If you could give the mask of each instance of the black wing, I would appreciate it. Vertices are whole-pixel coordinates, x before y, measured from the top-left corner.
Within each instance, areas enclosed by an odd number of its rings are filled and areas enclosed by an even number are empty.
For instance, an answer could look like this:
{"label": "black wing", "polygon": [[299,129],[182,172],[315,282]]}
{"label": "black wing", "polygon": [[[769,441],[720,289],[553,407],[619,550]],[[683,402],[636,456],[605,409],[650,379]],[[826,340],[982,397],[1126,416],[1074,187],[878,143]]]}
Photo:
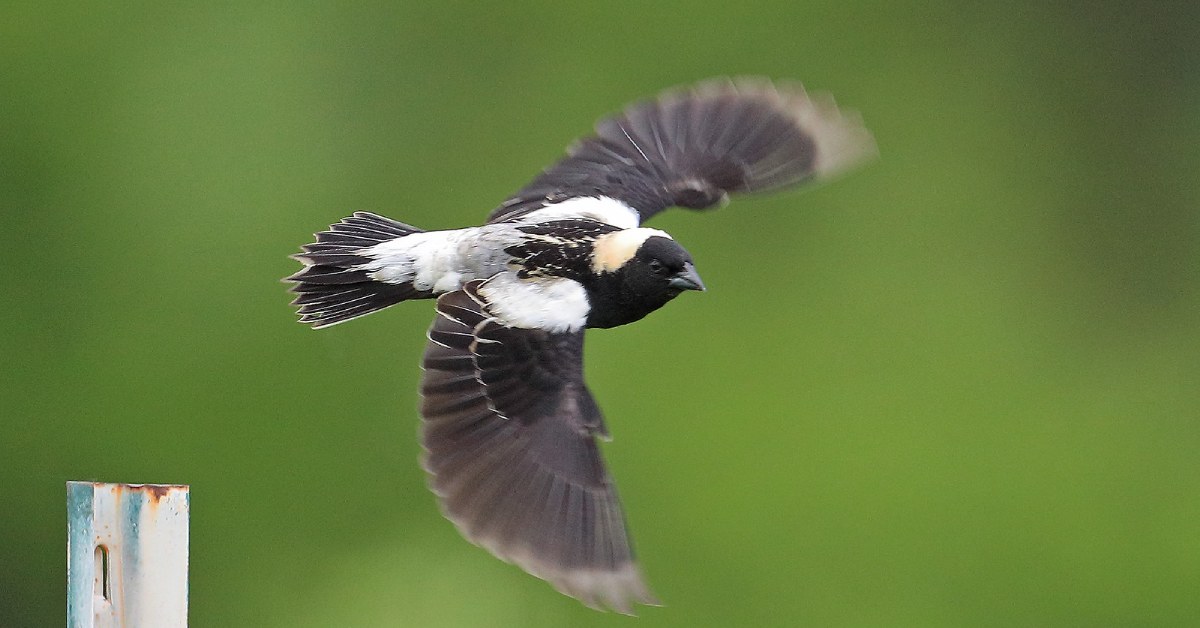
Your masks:
{"label": "black wing", "polygon": [[509,221],[551,204],[577,197],[607,197],[619,200],[638,211],[642,222],[670,206],[704,210],[725,203],[728,194],[763,192],[814,179],[830,177],[876,154],[874,141],[857,116],[840,112],[829,95],[809,96],[799,84],[776,85],[764,79],[739,78],[708,81],[690,89],[670,91],[656,99],[631,105],[621,114],[598,121],[595,135],[580,140],[568,149],[568,156],[554,164],[490,214],[489,222]]}
{"label": "black wing", "polygon": [[423,363],[422,406],[425,465],[446,516],[454,522],[465,537],[594,608],[608,607],[630,614],[633,603],[656,604],[637,567],[616,493],[598,450],[596,437],[607,437],[600,411],[583,381],[582,362],[583,331],[557,334],[505,326],[491,316],[484,298],[478,294],[479,281],[470,282],[461,290],[440,296]]}

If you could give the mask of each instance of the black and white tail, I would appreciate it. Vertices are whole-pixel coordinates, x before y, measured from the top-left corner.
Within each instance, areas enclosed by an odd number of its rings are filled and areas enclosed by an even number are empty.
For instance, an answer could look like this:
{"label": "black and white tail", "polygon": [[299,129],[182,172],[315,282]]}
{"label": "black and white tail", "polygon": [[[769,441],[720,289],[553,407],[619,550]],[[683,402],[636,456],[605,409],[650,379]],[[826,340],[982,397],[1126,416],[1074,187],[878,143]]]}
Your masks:
{"label": "black and white tail", "polygon": [[381,243],[423,231],[409,225],[368,212],[355,212],[353,216],[345,218],[325,231],[316,234],[317,242],[302,246],[303,252],[291,256],[306,265],[302,270],[283,280],[296,283],[290,290],[298,295],[291,303],[298,306],[299,321],[315,328],[326,327],[371,313],[405,300],[432,297],[432,292],[417,289],[410,283],[388,283],[374,280],[365,267],[375,260],[364,255],[364,250]]}

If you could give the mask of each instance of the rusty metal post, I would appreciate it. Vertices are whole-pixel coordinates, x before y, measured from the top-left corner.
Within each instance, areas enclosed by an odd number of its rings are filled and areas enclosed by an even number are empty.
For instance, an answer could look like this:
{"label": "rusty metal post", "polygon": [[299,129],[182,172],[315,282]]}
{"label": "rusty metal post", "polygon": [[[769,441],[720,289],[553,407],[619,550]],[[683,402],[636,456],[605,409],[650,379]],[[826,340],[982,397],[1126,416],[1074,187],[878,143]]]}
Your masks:
{"label": "rusty metal post", "polygon": [[189,529],[189,487],[185,485],[143,485],[67,482],[68,533],[68,628],[185,628],[187,624]]}

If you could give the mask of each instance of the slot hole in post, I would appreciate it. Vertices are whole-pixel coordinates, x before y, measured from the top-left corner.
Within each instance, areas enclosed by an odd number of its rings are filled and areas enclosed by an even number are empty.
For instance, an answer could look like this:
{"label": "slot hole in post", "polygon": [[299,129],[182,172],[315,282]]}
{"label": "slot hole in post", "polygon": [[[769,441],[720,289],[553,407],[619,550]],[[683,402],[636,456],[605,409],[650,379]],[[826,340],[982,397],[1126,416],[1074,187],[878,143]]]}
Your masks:
{"label": "slot hole in post", "polygon": [[107,547],[103,545],[97,545],[95,551],[95,579],[94,594],[107,601],[111,601],[110,576],[110,568],[109,551]]}

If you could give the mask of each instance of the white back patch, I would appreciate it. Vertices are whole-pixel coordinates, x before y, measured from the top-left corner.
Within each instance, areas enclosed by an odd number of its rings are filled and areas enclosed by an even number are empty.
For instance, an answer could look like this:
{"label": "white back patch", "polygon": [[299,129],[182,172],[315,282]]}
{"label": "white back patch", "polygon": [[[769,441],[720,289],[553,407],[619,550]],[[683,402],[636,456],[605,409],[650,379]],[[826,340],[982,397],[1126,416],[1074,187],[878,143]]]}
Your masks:
{"label": "white back patch", "polygon": [[464,283],[473,279],[486,277],[502,268],[508,257],[503,248],[523,235],[513,225],[489,225],[455,230],[420,232],[400,237],[362,249],[360,254],[373,260],[355,267],[367,271],[373,280],[388,283],[399,284],[410,282],[417,289],[443,293],[459,289]]}
{"label": "white back patch", "polygon": [[523,279],[518,278],[515,273],[506,271],[493,276],[479,286],[478,292],[488,303],[488,310],[502,323],[512,327],[543,330],[553,333],[561,333],[580,330],[585,324],[590,307],[585,290],[581,284],[573,280],[555,277]]}
{"label": "white back patch", "polygon": [[569,219],[588,219],[609,224],[624,229],[630,229],[638,227],[640,223],[640,214],[627,204],[619,200],[604,196],[598,197],[575,197],[535,210],[521,217],[519,221],[533,223]]}
{"label": "white back patch", "polygon": [[656,236],[672,239],[670,235],[660,230],[649,228],[633,228],[606,234],[596,239],[593,252],[592,269],[598,273],[615,271],[633,258],[637,251],[648,238]]}

